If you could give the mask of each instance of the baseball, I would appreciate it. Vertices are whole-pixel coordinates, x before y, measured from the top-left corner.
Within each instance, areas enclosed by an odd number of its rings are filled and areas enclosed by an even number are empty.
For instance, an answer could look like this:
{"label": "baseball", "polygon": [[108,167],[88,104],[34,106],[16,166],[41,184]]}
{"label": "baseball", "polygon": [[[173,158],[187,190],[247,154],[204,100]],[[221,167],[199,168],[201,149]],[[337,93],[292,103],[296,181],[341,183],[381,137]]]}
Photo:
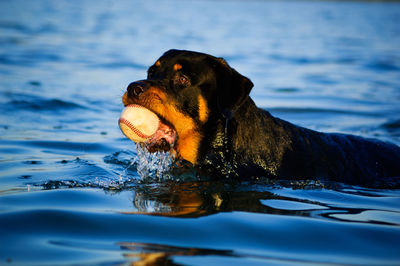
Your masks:
{"label": "baseball", "polygon": [[125,107],[121,114],[119,121],[119,127],[126,137],[135,142],[145,142],[152,138],[156,132],[160,125],[160,121],[157,115],[148,109],[142,106],[134,104],[132,104]]}

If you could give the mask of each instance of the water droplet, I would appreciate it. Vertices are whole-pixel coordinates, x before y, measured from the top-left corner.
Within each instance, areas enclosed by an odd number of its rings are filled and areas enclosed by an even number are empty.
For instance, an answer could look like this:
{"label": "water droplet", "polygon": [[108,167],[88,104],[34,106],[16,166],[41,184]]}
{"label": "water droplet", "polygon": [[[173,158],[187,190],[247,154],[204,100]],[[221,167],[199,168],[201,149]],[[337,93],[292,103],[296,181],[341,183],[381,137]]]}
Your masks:
{"label": "water droplet", "polygon": [[142,145],[138,144],[137,147],[137,153],[138,157],[137,166],[137,172],[142,180],[153,179],[158,181],[171,179],[171,175],[168,173],[171,168],[174,158],[169,152],[162,152],[164,151],[159,152],[151,153]]}

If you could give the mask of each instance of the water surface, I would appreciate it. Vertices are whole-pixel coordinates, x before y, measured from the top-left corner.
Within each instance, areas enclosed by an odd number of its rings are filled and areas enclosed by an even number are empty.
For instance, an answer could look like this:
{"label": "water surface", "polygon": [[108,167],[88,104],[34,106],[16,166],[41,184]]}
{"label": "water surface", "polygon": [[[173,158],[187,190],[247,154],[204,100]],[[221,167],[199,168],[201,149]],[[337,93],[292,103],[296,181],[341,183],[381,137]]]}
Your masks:
{"label": "water surface", "polygon": [[350,133],[400,144],[400,3],[275,1],[0,1],[0,265],[127,265],[134,262],[186,265],[314,265],[400,265],[400,190],[392,188],[370,188],[336,183],[255,181],[241,182],[197,180],[195,176],[177,177],[143,169],[134,144],[123,137],[116,122],[122,109],[121,97],[127,85],[132,81],[144,78],[148,67],[165,51],[172,48],[196,50],[223,57],[238,71],[251,79],[255,85],[251,95],[257,104],[280,118],[320,131]]}

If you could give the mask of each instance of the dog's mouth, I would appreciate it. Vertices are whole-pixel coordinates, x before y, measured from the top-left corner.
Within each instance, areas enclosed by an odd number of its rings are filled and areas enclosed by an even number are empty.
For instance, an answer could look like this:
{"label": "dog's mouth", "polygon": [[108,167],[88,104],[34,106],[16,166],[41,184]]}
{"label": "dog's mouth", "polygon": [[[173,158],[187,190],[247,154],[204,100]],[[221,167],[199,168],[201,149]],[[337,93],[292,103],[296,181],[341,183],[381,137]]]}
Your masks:
{"label": "dog's mouth", "polygon": [[148,90],[145,98],[143,93],[135,98],[128,97],[128,93],[124,93],[123,100],[124,106],[131,104],[137,104],[142,106],[148,109],[157,115],[160,121],[159,126],[157,130],[152,136],[152,137],[142,144],[149,152],[166,151],[164,152],[170,151],[175,148],[178,139],[178,135],[176,130],[172,123],[170,122],[154,108],[151,106],[158,106],[163,104],[163,98],[156,89],[156,92],[149,93],[150,90]]}
{"label": "dog's mouth", "polygon": [[160,122],[158,129],[150,139],[144,143],[144,145],[147,149],[150,152],[165,151],[165,152],[169,151],[173,149],[176,143],[178,136],[176,131],[172,125],[164,119],[163,118],[159,116]]}

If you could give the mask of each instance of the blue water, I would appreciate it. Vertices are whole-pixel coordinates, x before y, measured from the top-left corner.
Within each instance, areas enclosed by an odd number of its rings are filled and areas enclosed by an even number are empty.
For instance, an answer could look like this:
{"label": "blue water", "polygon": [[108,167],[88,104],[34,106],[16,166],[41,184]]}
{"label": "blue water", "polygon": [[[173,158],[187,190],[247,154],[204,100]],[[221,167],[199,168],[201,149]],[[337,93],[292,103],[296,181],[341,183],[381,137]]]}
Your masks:
{"label": "blue water", "polygon": [[400,144],[400,3],[287,1],[58,1],[45,0],[30,1],[0,1],[0,265],[128,265],[133,262],[143,265],[165,264],[180,265],[344,265],[400,265],[400,190],[392,188],[371,188],[334,183],[257,181],[242,183],[197,180],[192,176],[176,178],[163,172],[144,171],[134,144],[124,137],[116,124],[122,108],[121,97],[127,85],[132,81],[145,78],[146,70],[164,51],[172,48],[196,50],[223,57],[237,70],[251,79],[255,85],[251,95],[257,104],[283,119],[320,131],[350,133]]}

